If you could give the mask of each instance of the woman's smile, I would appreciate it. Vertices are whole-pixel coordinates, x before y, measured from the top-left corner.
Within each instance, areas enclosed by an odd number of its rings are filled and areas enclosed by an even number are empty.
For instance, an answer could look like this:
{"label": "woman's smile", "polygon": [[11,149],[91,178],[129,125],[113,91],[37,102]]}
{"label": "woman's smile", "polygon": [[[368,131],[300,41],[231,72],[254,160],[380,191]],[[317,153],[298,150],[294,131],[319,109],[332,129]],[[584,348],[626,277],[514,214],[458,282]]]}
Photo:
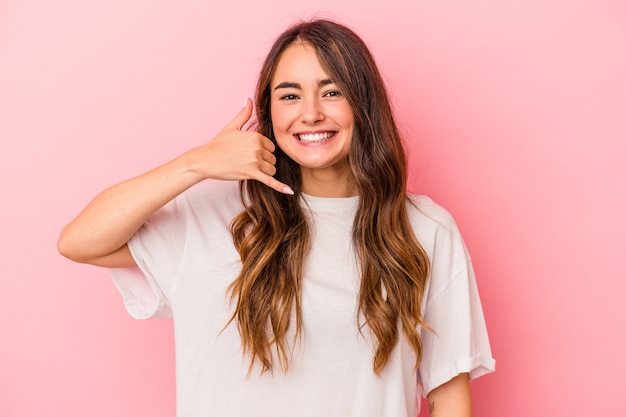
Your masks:
{"label": "woman's smile", "polygon": [[298,133],[293,136],[298,140],[304,145],[316,145],[325,144],[331,141],[335,137],[336,132],[330,131],[322,132]]}

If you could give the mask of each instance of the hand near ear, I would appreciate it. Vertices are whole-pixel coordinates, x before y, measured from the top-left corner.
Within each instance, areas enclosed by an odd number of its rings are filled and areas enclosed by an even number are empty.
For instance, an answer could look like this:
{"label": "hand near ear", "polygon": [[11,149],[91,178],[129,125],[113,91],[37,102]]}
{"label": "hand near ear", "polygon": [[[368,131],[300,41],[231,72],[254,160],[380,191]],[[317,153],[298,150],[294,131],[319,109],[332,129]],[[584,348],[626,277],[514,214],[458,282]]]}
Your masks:
{"label": "hand near ear", "polygon": [[217,136],[204,145],[189,151],[186,155],[189,159],[190,166],[203,177],[224,180],[238,180],[251,179],[259,181],[279,192],[287,194],[294,194],[289,186],[273,178],[276,172],[275,164],[276,160],[274,155],[275,145],[270,139],[256,132],[241,130],[251,117],[252,113],[252,101],[247,98],[245,107],[224,128]]}

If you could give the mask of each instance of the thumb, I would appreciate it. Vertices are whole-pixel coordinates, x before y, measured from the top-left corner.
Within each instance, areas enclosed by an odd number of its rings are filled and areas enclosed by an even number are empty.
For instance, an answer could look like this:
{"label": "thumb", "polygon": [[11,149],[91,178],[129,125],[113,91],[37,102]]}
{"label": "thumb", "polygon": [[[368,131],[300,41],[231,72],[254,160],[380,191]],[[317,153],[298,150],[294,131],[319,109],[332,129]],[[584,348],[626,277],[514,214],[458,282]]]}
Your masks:
{"label": "thumb", "polygon": [[248,98],[246,98],[246,102],[243,108],[227,126],[227,128],[231,128],[235,130],[241,130],[251,117],[252,115],[252,101]]}

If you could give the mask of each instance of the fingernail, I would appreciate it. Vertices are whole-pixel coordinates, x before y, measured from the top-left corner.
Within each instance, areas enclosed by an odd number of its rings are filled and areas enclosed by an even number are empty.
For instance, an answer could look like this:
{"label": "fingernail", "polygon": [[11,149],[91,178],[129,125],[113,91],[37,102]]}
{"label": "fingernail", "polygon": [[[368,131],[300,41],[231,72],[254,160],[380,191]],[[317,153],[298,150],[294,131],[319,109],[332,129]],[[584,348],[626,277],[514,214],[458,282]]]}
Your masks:
{"label": "fingernail", "polygon": [[294,195],[294,191],[288,186],[285,186],[282,190],[284,194]]}
{"label": "fingernail", "polygon": [[244,103],[244,108],[247,106],[249,98],[247,97],[246,96]]}

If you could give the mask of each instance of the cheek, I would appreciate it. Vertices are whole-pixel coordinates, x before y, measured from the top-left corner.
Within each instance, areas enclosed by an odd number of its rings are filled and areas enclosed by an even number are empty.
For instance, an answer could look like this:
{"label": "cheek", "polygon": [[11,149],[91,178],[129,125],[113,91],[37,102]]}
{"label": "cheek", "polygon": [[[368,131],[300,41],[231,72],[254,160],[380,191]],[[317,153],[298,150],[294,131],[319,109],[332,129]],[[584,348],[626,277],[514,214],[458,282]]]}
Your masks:
{"label": "cheek", "polygon": [[276,133],[283,132],[288,128],[290,124],[289,120],[290,120],[288,112],[281,109],[276,110],[272,110],[271,113],[272,124]]}
{"label": "cheek", "polygon": [[335,109],[334,115],[334,119],[340,124],[344,127],[352,127],[354,124],[354,117],[353,113],[351,109],[347,103],[339,108]]}
{"label": "cheek", "polygon": [[288,131],[290,125],[286,119],[284,113],[278,112],[272,112],[271,115],[273,135],[276,143],[281,149],[284,149],[284,145],[286,141],[285,137]]}

